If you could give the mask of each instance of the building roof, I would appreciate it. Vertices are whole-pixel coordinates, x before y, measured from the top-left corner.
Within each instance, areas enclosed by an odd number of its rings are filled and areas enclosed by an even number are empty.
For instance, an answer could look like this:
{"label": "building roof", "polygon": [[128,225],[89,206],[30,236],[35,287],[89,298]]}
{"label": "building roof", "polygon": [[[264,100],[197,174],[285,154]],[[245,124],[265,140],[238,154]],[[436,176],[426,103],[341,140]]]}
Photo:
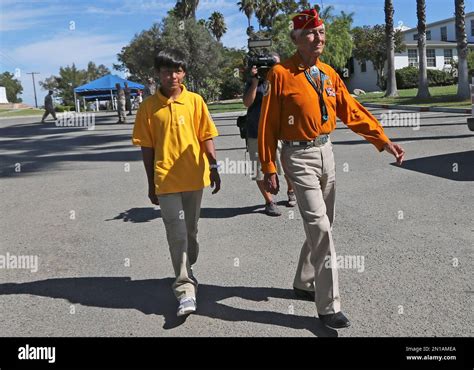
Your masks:
{"label": "building roof", "polygon": [[[455,21],[455,17],[451,17],[443,20],[437,21],[432,23],[426,24],[426,28],[428,28],[441,24],[448,22]],[[414,27],[407,30],[401,32],[403,33],[407,33],[415,31],[417,31],[417,27]],[[465,14],[465,18],[469,17],[470,16],[474,16],[474,12],[470,12]]]}
{"label": "building roof", "polygon": [[[426,42],[426,46],[429,47],[451,48],[455,48],[457,47],[457,43],[456,42],[431,40],[427,40]],[[417,41],[412,41],[408,42],[404,42],[407,47],[417,47],[418,45]],[[468,48],[474,48],[474,43],[468,43]]]}

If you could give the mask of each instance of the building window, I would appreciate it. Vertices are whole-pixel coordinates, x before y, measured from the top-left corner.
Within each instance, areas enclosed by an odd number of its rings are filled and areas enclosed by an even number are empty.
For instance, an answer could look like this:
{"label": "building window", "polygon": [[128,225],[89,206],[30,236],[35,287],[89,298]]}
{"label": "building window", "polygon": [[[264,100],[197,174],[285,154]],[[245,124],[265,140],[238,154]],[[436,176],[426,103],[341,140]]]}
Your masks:
{"label": "building window", "polygon": [[364,73],[367,71],[367,65],[365,61],[363,61],[363,63],[362,61],[360,65],[361,69],[361,72]]}
{"label": "building window", "polygon": [[408,49],[408,62],[409,66],[414,67],[418,67],[418,53],[417,49]]}
{"label": "building window", "polygon": [[[426,40],[431,40],[431,31],[429,30],[430,31],[426,31]],[[419,37],[418,34],[414,34],[413,36],[413,40],[416,41],[420,38]]]}
{"label": "building window", "polygon": [[441,27],[441,41],[447,41],[447,27]]}
{"label": "building window", "polygon": [[474,36],[474,20],[471,20],[471,36]]}
{"label": "building window", "polygon": [[428,49],[426,50],[427,58],[427,67],[436,67],[436,60],[435,49]]}
{"label": "building window", "polygon": [[451,64],[453,60],[453,49],[444,49],[444,65],[451,65]]}

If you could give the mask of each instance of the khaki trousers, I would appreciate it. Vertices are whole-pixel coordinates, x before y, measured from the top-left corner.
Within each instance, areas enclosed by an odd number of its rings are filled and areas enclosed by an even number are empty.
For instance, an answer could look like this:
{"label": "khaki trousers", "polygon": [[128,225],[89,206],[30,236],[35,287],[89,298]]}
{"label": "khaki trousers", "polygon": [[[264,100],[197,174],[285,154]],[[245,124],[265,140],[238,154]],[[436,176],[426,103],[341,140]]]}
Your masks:
{"label": "khaki trousers", "polygon": [[335,200],[335,165],[331,142],[329,140],[325,145],[318,147],[292,147],[284,145],[282,151],[282,163],[285,173],[292,182],[300,211],[303,221],[306,238],[301,250],[294,282],[294,287],[305,290],[315,290],[317,313],[324,314],[336,313],[340,311],[340,301],[338,283],[338,270],[330,263],[326,263],[329,256],[333,262],[337,260],[332,235],[332,225],[334,220]]}
{"label": "khaki trousers", "polygon": [[196,297],[196,283],[193,279],[191,268],[197,259],[199,251],[199,245],[197,239],[198,228],[197,226],[200,214],[200,210],[203,190],[186,192],[158,195],[162,217],[165,227],[172,262],[176,278],[172,286],[175,295],[178,300],[185,297]]}

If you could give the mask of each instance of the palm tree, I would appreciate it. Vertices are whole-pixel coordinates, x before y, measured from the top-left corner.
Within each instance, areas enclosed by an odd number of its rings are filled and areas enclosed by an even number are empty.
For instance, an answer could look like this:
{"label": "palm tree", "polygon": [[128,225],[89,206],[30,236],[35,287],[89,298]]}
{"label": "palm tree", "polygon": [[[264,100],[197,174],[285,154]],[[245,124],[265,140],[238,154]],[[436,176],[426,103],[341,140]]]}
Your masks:
{"label": "palm tree", "polygon": [[255,5],[256,5],[254,0],[242,0],[237,3],[239,7],[239,11],[243,12],[246,16],[248,19],[248,29],[250,29],[251,25],[251,18],[255,10]]}
{"label": "palm tree", "polygon": [[425,0],[417,0],[417,7],[418,29],[418,41],[419,63],[419,84],[418,89],[417,98],[429,98],[430,94],[428,86],[427,69],[426,41],[426,7]]}
{"label": "palm tree", "polygon": [[384,8],[385,12],[385,20],[387,55],[388,68],[387,75],[387,87],[385,96],[390,97],[394,97],[398,96],[395,71],[394,60],[395,50],[394,33],[394,28],[393,19],[394,13],[393,0],[385,0],[385,4]]}
{"label": "palm tree", "polygon": [[199,4],[199,0],[177,0],[177,2],[175,6],[175,11],[178,16],[179,17],[183,19],[191,18],[195,19],[196,17],[196,11]]}
{"label": "palm tree", "polygon": [[298,5],[295,0],[282,0],[281,3],[281,10],[287,15],[289,15],[297,12],[298,9]]}
{"label": "palm tree", "polygon": [[279,0],[255,0],[255,15],[258,20],[259,24],[259,31],[264,27],[268,30],[272,28],[274,20],[281,6]]}
{"label": "palm tree", "polygon": [[465,26],[465,7],[464,0],[455,0],[455,11],[456,33],[457,44],[458,60],[458,90],[457,95],[460,100],[470,99],[470,93],[468,75],[468,66],[467,59],[468,49],[467,36]]}
{"label": "palm tree", "polygon": [[219,43],[221,41],[220,40],[223,35],[227,31],[227,27],[226,27],[223,14],[219,12],[213,12],[209,18],[208,23],[207,21],[207,26],[210,31],[216,38]]}
{"label": "palm tree", "polygon": [[300,10],[310,9],[311,7],[310,2],[309,4],[309,0],[300,0],[298,5],[299,5]]}

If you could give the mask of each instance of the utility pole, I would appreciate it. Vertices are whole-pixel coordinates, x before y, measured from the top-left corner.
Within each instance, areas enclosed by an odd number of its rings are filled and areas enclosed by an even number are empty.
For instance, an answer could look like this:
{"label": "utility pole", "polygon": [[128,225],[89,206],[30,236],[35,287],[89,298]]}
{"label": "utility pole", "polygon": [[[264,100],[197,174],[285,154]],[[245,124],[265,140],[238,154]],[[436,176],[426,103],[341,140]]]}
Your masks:
{"label": "utility pole", "polygon": [[34,92],[35,100],[35,104],[36,108],[38,108],[37,99],[35,83],[35,80],[34,75],[37,74],[41,74],[38,72],[30,72],[32,73],[28,73],[26,74],[31,74],[32,76]]}

